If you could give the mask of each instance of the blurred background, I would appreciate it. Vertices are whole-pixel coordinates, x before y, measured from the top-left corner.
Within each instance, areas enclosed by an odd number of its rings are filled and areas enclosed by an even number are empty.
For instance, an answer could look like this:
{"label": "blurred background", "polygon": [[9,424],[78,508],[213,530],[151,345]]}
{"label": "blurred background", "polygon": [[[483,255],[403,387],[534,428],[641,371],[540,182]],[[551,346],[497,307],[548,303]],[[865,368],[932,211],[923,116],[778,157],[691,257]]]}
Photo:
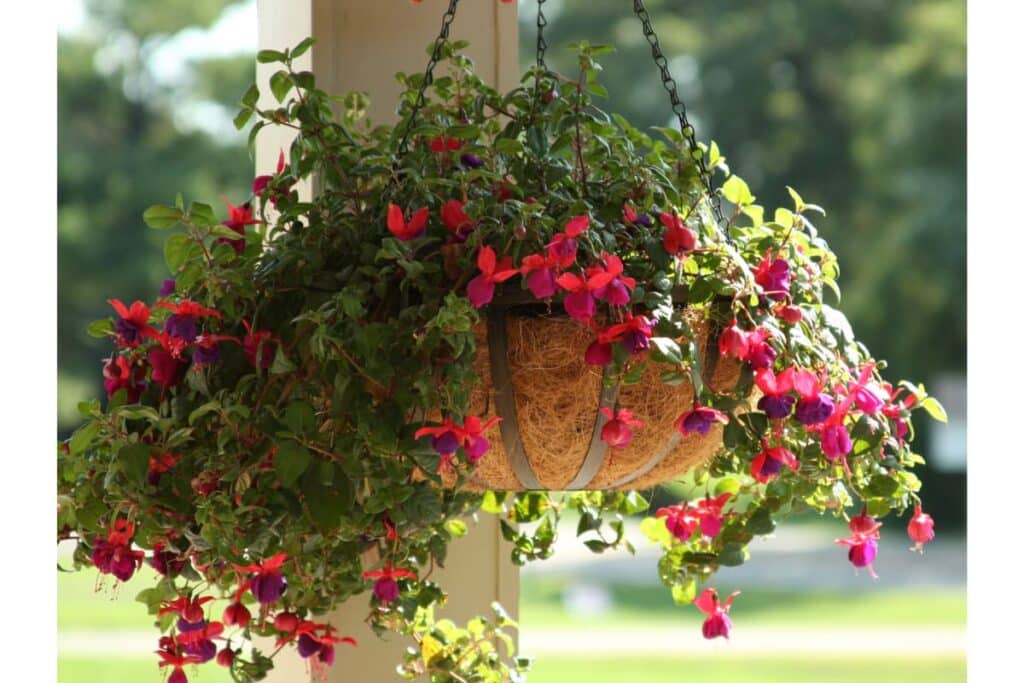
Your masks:
{"label": "blurred background", "polygon": [[[915,444],[930,463],[922,474],[924,498],[940,533],[923,558],[908,552],[903,519],[886,519],[876,581],[855,574],[833,539],[846,535],[846,527],[830,519],[801,519],[752,547],[752,559],[718,578],[721,590],[744,589],[732,611],[736,627],[731,643],[702,641],[696,609],[676,607],[656,577],[656,552],[635,532],[638,558],[592,558],[566,528],[554,559],[522,571],[522,650],[540,657],[531,682],[684,681],[714,677],[721,681],[857,681],[959,681],[965,678],[966,352],[966,8],[964,0],[648,0],[648,7],[700,140],[714,139],[766,208],[787,204],[786,184],[829,211],[817,224],[842,263],[842,306],[862,342],[888,363],[887,377],[920,380],[946,405],[949,424],[924,423]],[[100,360],[108,348],[83,332],[90,320],[109,315],[106,299],[152,299],[165,275],[161,234],[144,228],[142,210],[181,191],[188,197],[245,199],[253,173],[245,136],[231,125],[237,101],[254,76],[256,13],[254,0],[58,0],[58,374],[58,430],[63,438],[76,426],[78,402],[101,394]],[[131,602],[148,578],[96,595],[93,573],[59,577],[60,683],[155,680],[154,641],[144,610]],[[604,58],[605,109],[621,113],[638,126],[675,125],[632,5],[624,0],[547,0],[549,66],[571,70],[566,44],[579,39],[611,44],[619,51]],[[523,65],[533,60],[535,10],[533,0],[520,0]],[[219,681],[218,672],[204,666],[197,680]],[[656,492],[661,505],[681,493],[670,489]]]}

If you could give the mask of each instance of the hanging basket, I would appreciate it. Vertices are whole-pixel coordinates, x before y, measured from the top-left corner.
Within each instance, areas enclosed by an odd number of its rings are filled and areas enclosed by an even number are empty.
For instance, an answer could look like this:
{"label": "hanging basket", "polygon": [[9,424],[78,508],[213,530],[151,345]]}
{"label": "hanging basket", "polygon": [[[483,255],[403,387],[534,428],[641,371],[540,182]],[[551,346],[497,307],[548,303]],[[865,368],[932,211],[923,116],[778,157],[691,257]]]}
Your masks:
{"label": "hanging basket", "polygon": [[[711,459],[722,447],[722,425],[715,423],[707,433],[683,436],[674,425],[681,412],[692,405],[695,397],[692,383],[663,384],[658,376],[663,366],[648,363],[638,383],[620,386],[610,385],[603,369],[586,363],[583,355],[593,336],[589,330],[558,310],[543,311],[523,297],[508,294],[490,305],[485,321],[474,327],[477,345],[474,368],[481,381],[472,394],[471,411],[497,415],[501,420],[491,441],[491,449],[477,466],[467,488],[474,490],[557,490],[644,489],[676,478]],[[713,324],[700,313],[685,314],[706,362],[702,379],[715,393],[734,389],[741,370],[734,358],[719,358]],[[619,402],[630,407],[643,424],[625,448],[613,448],[600,437],[607,419],[600,408],[612,408]]]}

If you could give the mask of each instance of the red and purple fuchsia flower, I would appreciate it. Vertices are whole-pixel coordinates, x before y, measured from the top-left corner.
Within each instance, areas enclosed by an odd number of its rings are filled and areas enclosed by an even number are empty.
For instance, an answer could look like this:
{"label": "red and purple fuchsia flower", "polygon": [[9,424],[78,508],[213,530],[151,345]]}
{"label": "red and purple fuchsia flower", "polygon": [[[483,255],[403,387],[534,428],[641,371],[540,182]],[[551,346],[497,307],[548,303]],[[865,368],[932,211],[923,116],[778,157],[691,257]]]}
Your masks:
{"label": "red and purple fuchsia flower", "polygon": [[259,220],[254,218],[252,208],[248,202],[238,206],[232,205],[226,198],[222,198],[228,210],[229,218],[222,224],[240,235],[240,239],[218,238],[215,243],[230,245],[239,254],[244,250],[246,242],[245,237],[245,227],[252,225],[261,224]]}
{"label": "red and purple fuchsia flower", "polygon": [[741,593],[737,590],[731,594],[723,601],[719,601],[717,591],[713,588],[707,588],[692,602],[700,611],[708,615],[702,626],[703,636],[707,639],[722,637],[728,639],[732,629],[732,623],[728,614],[734,598]]}
{"label": "red and purple fuchsia flower", "polygon": [[462,426],[456,424],[451,417],[446,418],[440,426],[432,427],[422,427],[415,432],[414,438],[419,439],[425,436],[431,436],[431,446],[440,456],[438,473],[452,472],[452,459],[458,448],[462,447],[470,464],[475,465],[490,448],[490,442],[482,435],[502,419],[497,416],[483,423],[480,417],[472,415],[466,418]]}
{"label": "red and purple fuchsia flower", "polygon": [[878,577],[873,568],[872,564],[878,553],[879,528],[883,525],[872,517],[868,516],[865,508],[861,513],[850,520],[849,525],[852,535],[844,539],[837,539],[835,543],[849,547],[848,560],[857,568],[867,568],[872,578],[877,580]]}
{"label": "red and purple fuchsia flower", "polygon": [[751,463],[751,475],[760,483],[766,483],[776,477],[783,466],[789,467],[794,472],[799,470],[799,461],[791,451],[782,446],[769,447],[766,442],[762,442],[762,449]]}
{"label": "red and purple fuchsia flower", "polygon": [[520,273],[512,265],[511,258],[507,257],[498,262],[494,250],[488,246],[482,246],[477,257],[477,265],[481,272],[467,285],[467,296],[474,307],[479,308],[491,302],[495,291],[496,284],[503,282]]}
{"label": "red and purple fuchsia flower", "polygon": [[423,237],[426,233],[426,229],[429,216],[429,209],[425,207],[418,209],[407,222],[401,208],[394,204],[389,204],[387,214],[387,228],[399,241],[409,241]]}
{"label": "red and purple fuchsia flower", "polygon": [[681,258],[696,248],[696,233],[685,225],[683,221],[675,213],[663,212],[659,215],[659,220],[666,230],[662,240],[663,246],[669,255]]}
{"label": "red and purple fuchsia flower", "polygon": [[634,417],[632,411],[625,409],[612,410],[608,407],[601,407],[600,412],[607,420],[601,429],[600,438],[612,448],[626,448],[632,440],[634,428],[640,428],[644,425],[642,421]]}
{"label": "red and purple fuchsia flower", "polygon": [[684,437],[695,433],[706,435],[710,430],[712,425],[716,422],[727,424],[729,419],[725,413],[699,404],[695,402],[692,409],[680,415],[675,422],[676,427]]}
{"label": "red and purple fuchsia flower", "polygon": [[127,308],[119,299],[111,299],[107,302],[112,306],[119,317],[115,322],[116,338],[117,345],[122,348],[132,348],[137,346],[147,338],[155,338],[158,333],[149,323],[151,312],[149,307],[141,301],[135,301]]}
{"label": "red and purple fuchsia flower", "polygon": [[260,563],[242,566],[234,565],[235,571],[255,574],[244,581],[240,590],[244,592],[247,587],[261,605],[269,605],[279,600],[287,589],[287,582],[282,574],[281,569],[288,557],[286,553],[279,553]]}
{"label": "red and purple fuchsia flower", "polygon": [[475,226],[474,222],[464,211],[464,202],[457,199],[450,199],[441,207],[440,214],[441,220],[445,228],[452,236],[455,242],[464,242],[469,235],[474,230]]}
{"label": "red and purple fuchsia flower", "polygon": [[413,572],[406,569],[394,568],[391,562],[387,562],[382,569],[362,573],[363,578],[376,580],[373,587],[374,596],[381,604],[386,606],[398,599],[401,591],[397,579],[408,579],[415,580],[418,576]]}
{"label": "red and purple fuchsia flower", "polygon": [[145,379],[148,368],[144,361],[139,358],[117,355],[105,360],[102,371],[104,388],[109,399],[120,390],[125,390],[127,401],[132,404],[138,401],[145,386]]}
{"label": "red and purple fuchsia flower", "polygon": [[145,555],[144,551],[132,550],[132,541],[135,529],[134,524],[124,519],[117,519],[108,531],[106,539],[95,539],[91,558],[95,567],[103,574],[111,574],[117,579],[123,582],[129,580],[142,565]]}
{"label": "red and purple fuchsia flower", "polygon": [[755,272],[755,280],[761,287],[768,298],[777,301],[785,300],[789,297],[790,287],[790,269],[789,264],[784,258],[773,258],[770,249],[762,259]]}

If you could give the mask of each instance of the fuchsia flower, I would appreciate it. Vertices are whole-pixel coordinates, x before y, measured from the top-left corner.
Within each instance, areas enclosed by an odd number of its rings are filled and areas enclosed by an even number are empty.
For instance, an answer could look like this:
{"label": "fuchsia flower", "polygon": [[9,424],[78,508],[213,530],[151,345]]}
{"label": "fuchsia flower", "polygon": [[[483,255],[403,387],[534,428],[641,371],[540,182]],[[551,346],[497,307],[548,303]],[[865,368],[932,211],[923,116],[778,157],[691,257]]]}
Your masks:
{"label": "fuchsia flower", "polygon": [[584,322],[591,320],[596,312],[596,302],[592,293],[593,288],[589,282],[577,275],[570,273],[563,273],[557,277],[556,282],[561,288],[567,292],[563,305],[570,317],[576,320]]}
{"label": "fuchsia flower", "polygon": [[375,596],[382,604],[386,605],[398,599],[400,592],[396,579],[405,578],[414,580],[418,577],[414,572],[404,569],[394,569],[389,560],[382,569],[363,573],[362,577],[376,579],[373,590]]}
{"label": "fuchsia flower", "polygon": [[183,667],[188,664],[193,664],[200,663],[199,658],[191,654],[181,655],[176,652],[176,647],[172,645],[173,649],[168,650],[162,649],[155,652],[161,657],[160,667],[173,666],[172,672],[165,683],[189,683]]}
{"label": "fuchsia flower", "polygon": [[723,508],[732,496],[728,491],[714,498],[706,497],[692,504],[700,521],[700,526],[702,535],[709,538],[716,536],[721,530],[724,521]]}
{"label": "fuchsia flower", "polygon": [[631,313],[626,313],[625,322],[609,327],[606,332],[613,339],[620,341],[629,353],[635,355],[649,349],[649,340],[653,335],[653,328],[652,323],[649,319],[642,315],[635,316]]}
{"label": "fuchsia flower", "polygon": [[549,298],[557,292],[556,281],[556,272],[559,262],[558,258],[551,255],[530,254],[524,258],[520,267],[520,272],[525,278],[528,274],[527,285],[537,299]]}
{"label": "fuchsia flower", "polygon": [[457,151],[463,144],[456,138],[448,136],[436,136],[430,140],[430,147],[433,152],[440,154]]}
{"label": "fuchsia flower", "polygon": [[880,536],[878,529],[883,525],[873,518],[867,515],[865,507],[860,514],[850,519],[849,525],[852,535],[848,538],[835,540],[837,544],[849,546],[848,557],[849,561],[857,568],[867,568],[872,578],[877,579],[877,575],[873,569],[872,564],[878,552],[878,540]]}
{"label": "fuchsia flower", "polygon": [[335,643],[346,643],[356,647],[356,640],[350,637],[337,637],[332,634],[334,628],[326,624],[318,624],[304,619],[298,626],[295,632],[298,638],[297,649],[299,655],[304,659],[308,659],[316,655],[316,659],[312,660],[314,667],[318,664],[329,665],[333,664],[335,655],[334,648]]}
{"label": "fuchsia flower", "polygon": [[556,233],[552,240],[547,246],[547,251],[549,258],[555,261],[558,268],[568,268],[574,264],[578,247],[576,240],[568,237],[565,233]]}
{"label": "fuchsia flower", "polygon": [[923,552],[923,545],[933,540],[935,535],[934,528],[934,522],[932,518],[929,514],[923,512],[920,504],[915,506],[914,513],[907,527],[907,532],[910,539],[916,544],[910,549],[913,551]]}
{"label": "fuchsia flower", "polygon": [[184,377],[185,364],[180,358],[181,349],[166,335],[161,335],[160,340],[161,346],[151,349],[146,357],[152,369],[151,380],[165,390],[178,384]]}
{"label": "fuchsia flower", "polygon": [[691,410],[680,415],[675,424],[676,428],[685,436],[696,433],[707,434],[714,422],[728,423],[728,416],[720,411],[695,403]]}
{"label": "fuchsia flower", "polygon": [[587,270],[588,277],[587,283],[597,299],[607,301],[610,305],[619,306],[624,306],[630,302],[630,293],[634,289],[636,282],[634,278],[623,276],[624,269],[622,261],[618,256],[602,252],[601,257],[601,263]]}
{"label": "fuchsia flower", "polygon": [[764,395],[758,401],[757,408],[762,411],[771,419],[781,419],[789,416],[796,400],[789,392],[793,390],[793,368],[788,368],[776,376],[771,368],[762,368],[756,371],[755,382]]}
{"label": "fuchsia flower", "polygon": [[622,213],[623,222],[641,225],[645,227],[651,227],[652,222],[650,217],[646,214],[639,214],[627,203],[623,208],[623,215]]}
{"label": "fuchsia flower", "polygon": [[643,426],[643,422],[633,417],[632,411],[625,409],[619,409],[615,411],[607,407],[602,407],[600,412],[607,418],[607,422],[603,425],[600,435],[601,439],[611,446],[617,448],[625,448],[630,442],[633,436],[633,428],[639,428]]}
{"label": "fuchsia flower", "polygon": [[113,574],[119,581],[128,581],[137,569],[141,567],[145,556],[145,552],[132,550],[131,546],[134,533],[134,525],[125,519],[117,519],[109,530],[106,539],[97,539],[94,544],[91,558],[94,565],[102,574]]}
{"label": "fuchsia flower", "polygon": [[659,216],[659,220],[666,229],[663,239],[663,245],[666,251],[673,256],[683,257],[696,247],[696,235],[694,231],[687,227],[679,217],[673,213],[663,212]]}
{"label": "fuchsia flower", "polygon": [[794,376],[794,387],[801,398],[797,404],[795,415],[797,420],[805,426],[812,426],[826,421],[835,411],[834,401],[830,396],[820,393],[821,388],[817,378],[810,370],[798,370]]}
{"label": "fuchsia flower", "polygon": [[440,214],[441,219],[447,231],[451,233],[460,241],[464,240],[472,230],[474,225],[473,220],[463,211],[464,202],[456,199],[449,200],[441,207]]}
{"label": "fuchsia flower", "polygon": [[753,460],[751,466],[751,475],[760,483],[766,483],[775,477],[780,471],[783,465],[796,472],[799,468],[799,462],[794,454],[782,446],[768,447],[767,443],[763,443],[761,452]]}
{"label": "fuchsia flower", "polygon": [[564,228],[564,233],[567,238],[573,239],[580,236],[589,229],[590,223],[588,215],[579,215],[568,220]]}
{"label": "fuchsia flower", "polygon": [[687,542],[700,524],[700,518],[697,509],[685,502],[670,506],[661,508],[656,513],[656,517],[665,519],[666,528],[681,542]]}
{"label": "fuchsia flower", "polygon": [[802,312],[799,307],[791,305],[779,305],[774,310],[775,314],[787,323],[791,325],[795,325],[801,321],[803,316]]}
{"label": "fuchsia flower", "polygon": [[461,446],[465,453],[470,464],[475,465],[489,449],[491,443],[482,435],[502,419],[497,416],[483,423],[479,416],[471,415],[466,418],[462,426],[455,424],[451,417],[447,417],[440,426],[432,427],[423,427],[415,432],[414,438],[418,439],[424,436],[432,436],[432,447],[441,455],[442,459],[439,465],[439,471],[450,466],[452,454]]}
{"label": "fuchsia flower", "polygon": [[488,246],[482,246],[478,253],[477,265],[482,273],[469,282],[467,289],[467,296],[474,307],[478,308],[491,302],[493,298],[496,283],[503,282],[518,274],[518,270],[514,268],[510,257],[505,257],[499,262],[496,258],[494,250]]}
{"label": "fuchsia flower", "polygon": [[218,238],[215,243],[222,244],[228,244],[232,246],[237,253],[241,253],[245,247],[245,240],[244,238],[246,226],[258,224],[262,222],[254,218],[252,210],[248,202],[238,206],[232,205],[226,198],[222,198],[228,210],[229,218],[222,224],[238,233],[241,237],[240,239]]}
{"label": "fuchsia flower", "polygon": [[748,333],[746,337],[747,343],[747,354],[741,359],[749,364],[752,369],[756,370],[771,367],[777,355],[776,351],[767,341],[771,336],[769,332],[761,327],[753,331]]}
{"label": "fuchsia flower", "polygon": [[713,588],[707,588],[692,602],[700,611],[708,615],[702,626],[703,636],[707,639],[712,639],[720,636],[728,639],[732,628],[732,623],[728,615],[733,600],[740,592],[736,591],[729,595],[723,602],[719,602],[717,591]]}
{"label": "fuchsia flower", "polygon": [[179,633],[176,639],[182,646],[185,653],[195,658],[196,663],[204,663],[214,658],[217,653],[217,648],[213,640],[221,635],[224,630],[224,625],[219,622],[213,622],[207,623],[203,622],[199,627],[185,631]]}
{"label": "fuchsia flower", "polygon": [[162,284],[158,292],[158,296],[164,297],[168,296],[174,293],[176,289],[176,281],[173,279],[165,279]]}
{"label": "fuchsia flower", "polygon": [[253,330],[248,321],[243,320],[242,323],[246,330],[246,335],[242,341],[243,349],[249,363],[255,367],[259,367],[265,370],[272,364],[278,343],[274,338],[271,332],[267,330]]}
{"label": "fuchsia flower", "polygon": [[129,403],[136,403],[145,387],[145,378],[147,367],[141,360],[133,360],[124,356],[114,356],[104,361],[102,373],[104,378],[103,384],[109,399],[119,390],[124,389]]}
{"label": "fuchsia flower", "polygon": [[828,459],[834,461],[842,458],[852,450],[852,442],[845,426],[841,420],[832,420],[830,419],[820,431],[822,450]]}
{"label": "fuchsia flower", "polygon": [[762,288],[769,299],[782,300],[788,298],[790,285],[789,263],[784,258],[772,258],[772,253],[770,249],[762,259],[755,272],[755,280]]}
{"label": "fuchsia flower", "polygon": [[206,596],[198,598],[193,598],[188,595],[180,595],[172,601],[164,601],[158,612],[159,617],[171,613],[179,615],[180,619],[189,624],[198,624],[204,622],[205,617],[203,605],[213,600],[213,596]]}
{"label": "fuchsia flower", "polygon": [[120,318],[114,323],[117,334],[116,341],[119,347],[128,348],[138,346],[144,338],[152,338],[156,336],[156,330],[148,324],[150,313],[149,307],[141,301],[135,301],[127,308],[119,299],[111,299],[107,302],[113,307]]}
{"label": "fuchsia flower", "polygon": [[612,360],[612,344],[619,338],[607,330],[598,330],[596,339],[588,347],[585,352],[584,357],[586,363],[591,365],[602,366],[607,366]]}
{"label": "fuchsia flower", "polygon": [[215,317],[219,319],[223,316],[218,311],[206,308],[191,300],[185,300],[176,304],[166,301],[157,302],[157,306],[171,310],[173,314],[164,322],[164,332],[168,335],[182,340],[190,344],[195,341],[198,333],[196,319],[200,317]]}
{"label": "fuchsia flower", "polygon": [[[252,186],[252,191],[254,195],[262,195],[266,189],[276,176],[281,176],[287,167],[283,150],[281,150],[278,159],[274,175],[266,174],[255,177]],[[295,181],[290,181],[278,190],[270,194],[269,199],[272,205],[276,207],[280,199],[286,198],[292,187]]]}
{"label": "fuchsia flower", "polygon": [[239,601],[235,601],[226,607],[222,616],[223,623],[229,626],[236,625],[244,629],[251,621],[251,613],[246,606]]}
{"label": "fuchsia flower", "polygon": [[387,227],[394,236],[401,241],[410,241],[421,237],[425,234],[427,222],[429,217],[429,209],[424,207],[415,211],[412,217],[407,224],[401,208],[394,204],[389,203],[387,217]]}
{"label": "fuchsia flower", "polygon": [[719,352],[721,357],[732,356],[739,359],[744,359],[747,355],[749,351],[749,347],[748,334],[737,325],[737,320],[734,318],[729,326],[723,330],[719,338]]}
{"label": "fuchsia flower", "polygon": [[287,580],[282,576],[281,568],[288,558],[287,554],[279,553],[260,563],[242,566],[233,565],[236,571],[246,573],[255,572],[255,575],[246,580],[242,585],[241,592],[248,588],[260,604],[267,605],[277,601],[284,593],[287,588]]}

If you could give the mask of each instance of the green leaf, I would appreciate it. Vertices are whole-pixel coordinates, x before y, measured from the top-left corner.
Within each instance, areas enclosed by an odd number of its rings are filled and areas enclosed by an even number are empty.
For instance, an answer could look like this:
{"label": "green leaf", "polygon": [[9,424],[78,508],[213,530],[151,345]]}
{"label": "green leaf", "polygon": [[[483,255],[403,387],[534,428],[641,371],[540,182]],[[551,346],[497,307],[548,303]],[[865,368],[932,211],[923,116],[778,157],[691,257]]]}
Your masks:
{"label": "green leaf", "polygon": [[714,493],[716,497],[725,493],[729,493],[735,495],[740,490],[740,482],[736,479],[729,476],[718,481],[715,486]]}
{"label": "green leaf", "polygon": [[253,108],[257,104],[259,96],[259,90],[256,84],[251,84],[241,99],[241,104],[247,108]]}
{"label": "green leaf", "polygon": [[650,340],[652,347],[651,354],[654,360],[674,365],[679,365],[683,363],[683,355],[679,346],[673,339],[665,337],[652,337]]}
{"label": "green leaf", "polygon": [[943,407],[938,400],[933,397],[928,397],[922,401],[920,405],[932,418],[942,423],[947,423],[948,419],[947,414]]}
{"label": "green leaf", "polygon": [[165,229],[170,228],[181,222],[183,215],[178,208],[161,205],[154,205],[145,210],[143,217],[144,222],[151,228],[156,229]]}
{"label": "green leaf", "polygon": [[256,58],[259,63],[266,63],[285,62],[287,58],[284,53],[279,51],[266,49],[267,50],[260,50],[257,54]]}
{"label": "green leaf", "polygon": [[269,370],[270,374],[286,374],[294,371],[296,367],[288,357],[281,346],[278,346],[275,351],[275,354]]}
{"label": "green leaf", "polygon": [[290,56],[293,60],[304,54],[316,41],[311,37],[307,37],[299,43],[291,50]]}
{"label": "green leaf", "polygon": [[[188,214],[189,221],[196,227],[211,227],[221,224],[212,207],[208,204],[197,202],[193,202],[190,206]],[[236,232],[235,237],[238,237]]]}
{"label": "green leaf", "polygon": [[270,78],[269,82],[272,94],[278,102],[282,102],[292,88],[293,84],[288,71],[281,70],[274,73]]}
{"label": "green leaf", "polygon": [[309,404],[303,401],[293,401],[287,406],[284,416],[284,421],[291,431],[297,434],[302,434],[309,435],[315,433],[316,429],[316,418],[314,410]]}
{"label": "green leaf", "polygon": [[468,531],[466,523],[464,521],[457,519],[447,520],[445,525],[446,529],[456,538],[464,536]]}
{"label": "green leaf", "polygon": [[136,443],[122,447],[118,452],[118,459],[121,469],[130,480],[139,485],[145,482],[149,467],[150,449],[148,445]]}
{"label": "green leaf", "polygon": [[279,479],[284,486],[292,486],[308,467],[312,459],[312,455],[308,449],[292,440],[284,440],[279,446],[273,462],[275,471]]}
{"label": "green leaf", "polygon": [[254,112],[252,109],[243,109],[234,117],[233,121],[234,125],[237,130],[241,130],[248,123]]}
{"label": "green leaf", "polygon": [[734,175],[728,178],[722,185],[723,196],[728,200],[734,204],[741,207],[752,204],[755,198],[752,194],[747,183],[738,176]]}
{"label": "green leaf", "polygon": [[323,462],[317,467],[310,467],[302,477],[302,492],[308,515],[320,531],[326,534],[337,530],[346,515],[353,507],[355,500],[355,489],[351,480],[337,467],[331,463]]}
{"label": "green leaf", "polygon": [[671,592],[675,604],[683,606],[692,604],[697,594],[697,580],[691,577],[683,583],[677,583],[672,585]]}
{"label": "green leaf", "polygon": [[787,191],[793,200],[796,213],[800,213],[804,210],[805,204],[803,200],[796,190],[789,186],[787,186]]}
{"label": "green leaf", "polygon": [[80,427],[72,436],[68,443],[68,447],[72,455],[80,455],[90,445],[93,439],[99,433],[99,425],[94,422],[89,422]]}
{"label": "green leaf", "polygon": [[97,338],[103,338],[115,333],[115,326],[113,320],[109,318],[97,320],[89,324],[86,331],[89,336]]}
{"label": "green leaf", "polygon": [[165,261],[169,269],[173,273],[177,273],[179,270],[188,260],[191,247],[194,243],[188,235],[183,233],[171,235],[165,242],[164,247],[164,253]]}

